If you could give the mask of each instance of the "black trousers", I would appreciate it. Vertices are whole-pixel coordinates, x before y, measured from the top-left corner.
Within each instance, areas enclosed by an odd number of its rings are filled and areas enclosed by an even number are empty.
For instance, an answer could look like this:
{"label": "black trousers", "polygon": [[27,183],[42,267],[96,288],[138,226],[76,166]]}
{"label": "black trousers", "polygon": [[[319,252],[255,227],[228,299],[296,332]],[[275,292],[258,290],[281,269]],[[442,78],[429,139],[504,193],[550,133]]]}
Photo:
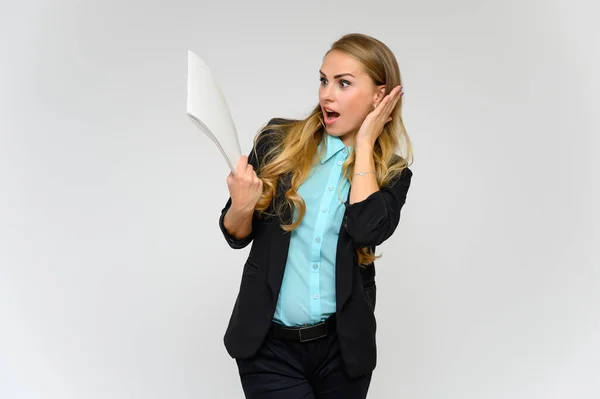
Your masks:
{"label": "black trousers", "polygon": [[372,373],[358,378],[351,378],[345,372],[340,352],[336,330],[328,332],[327,336],[317,340],[305,342],[290,341],[267,337],[255,355],[247,359],[236,359],[243,389],[247,399],[365,399],[370,384]]}

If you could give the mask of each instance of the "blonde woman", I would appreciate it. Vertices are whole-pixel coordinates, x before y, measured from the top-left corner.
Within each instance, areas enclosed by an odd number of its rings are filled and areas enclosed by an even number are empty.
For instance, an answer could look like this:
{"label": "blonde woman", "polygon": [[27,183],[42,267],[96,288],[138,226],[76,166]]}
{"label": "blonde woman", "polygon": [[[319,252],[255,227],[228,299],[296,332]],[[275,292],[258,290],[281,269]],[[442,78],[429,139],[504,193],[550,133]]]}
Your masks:
{"label": "blonde woman", "polygon": [[222,212],[219,225],[229,245],[236,249],[252,245],[244,266],[238,295],[224,339],[229,354],[236,359],[244,393],[250,399],[284,399],[309,398],[344,399],[365,398],[376,363],[375,276],[375,248],[390,237],[396,229],[411,181],[412,149],[401,118],[402,90],[399,67],[391,50],[377,39],[361,34],[348,34],[336,41],[324,57],[319,72],[319,103],[304,120],[272,119],[255,138],[253,150],[239,160],[236,173],[226,177],[230,196]]}

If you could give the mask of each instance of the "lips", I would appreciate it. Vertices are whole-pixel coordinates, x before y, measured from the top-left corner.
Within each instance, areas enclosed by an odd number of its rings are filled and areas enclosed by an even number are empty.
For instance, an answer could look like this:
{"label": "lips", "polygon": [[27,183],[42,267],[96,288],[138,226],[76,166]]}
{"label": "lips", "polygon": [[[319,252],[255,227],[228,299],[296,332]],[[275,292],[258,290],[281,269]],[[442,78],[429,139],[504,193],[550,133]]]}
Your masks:
{"label": "lips", "polygon": [[325,122],[326,124],[330,124],[336,121],[340,116],[338,112],[331,108],[327,107],[323,107],[323,111]]}

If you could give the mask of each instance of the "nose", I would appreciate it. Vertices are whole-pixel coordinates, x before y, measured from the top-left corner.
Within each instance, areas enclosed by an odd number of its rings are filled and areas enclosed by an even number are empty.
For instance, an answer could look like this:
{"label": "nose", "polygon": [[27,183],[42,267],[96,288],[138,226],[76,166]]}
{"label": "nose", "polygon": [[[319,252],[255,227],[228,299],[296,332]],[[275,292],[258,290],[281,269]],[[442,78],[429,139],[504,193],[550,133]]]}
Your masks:
{"label": "nose", "polygon": [[326,102],[334,102],[335,97],[334,96],[334,89],[333,85],[327,84],[329,85],[321,85],[320,90],[320,92],[321,102],[325,103]]}

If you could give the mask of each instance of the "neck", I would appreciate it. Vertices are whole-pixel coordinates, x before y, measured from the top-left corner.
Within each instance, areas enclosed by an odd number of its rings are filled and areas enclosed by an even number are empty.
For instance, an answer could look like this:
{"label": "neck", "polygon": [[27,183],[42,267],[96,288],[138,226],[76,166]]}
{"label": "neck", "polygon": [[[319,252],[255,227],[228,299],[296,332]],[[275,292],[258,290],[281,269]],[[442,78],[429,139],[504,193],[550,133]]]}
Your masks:
{"label": "neck", "polygon": [[355,138],[357,131],[353,131],[342,136],[340,138],[344,145],[348,147],[354,147],[355,142]]}

